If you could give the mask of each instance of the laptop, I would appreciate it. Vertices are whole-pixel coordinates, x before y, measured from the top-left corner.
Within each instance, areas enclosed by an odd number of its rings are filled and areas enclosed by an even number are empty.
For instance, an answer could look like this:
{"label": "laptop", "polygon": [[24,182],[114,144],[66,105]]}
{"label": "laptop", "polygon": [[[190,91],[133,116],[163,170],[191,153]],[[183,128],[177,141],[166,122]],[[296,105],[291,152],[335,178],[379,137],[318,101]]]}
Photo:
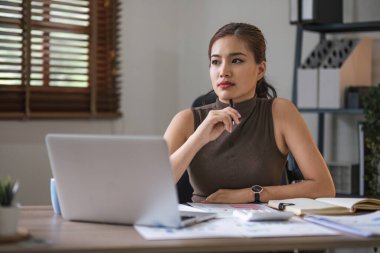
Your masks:
{"label": "laptop", "polygon": [[179,211],[177,194],[172,174],[167,145],[163,137],[146,136],[89,135],[55,134],[47,134],[46,143],[52,172],[55,179],[63,218],[68,220],[107,223],[140,225],[179,228],[216,217],[215,213],[197,212],[185,212]]}

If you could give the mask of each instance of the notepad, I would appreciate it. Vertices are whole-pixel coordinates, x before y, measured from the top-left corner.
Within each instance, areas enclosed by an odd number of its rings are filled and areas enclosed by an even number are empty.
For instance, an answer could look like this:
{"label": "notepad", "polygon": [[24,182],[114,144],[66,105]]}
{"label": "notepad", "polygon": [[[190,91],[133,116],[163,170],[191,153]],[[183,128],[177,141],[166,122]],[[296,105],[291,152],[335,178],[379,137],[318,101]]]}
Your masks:
{"label": "notepad", "polygon": [[292,212],[298,215],[313,214],[330,215],[349,214],[354,213],[358,210],[380,210],[380,199],[368,198],[319,198],[315,199],[305,198],[295,198],[293,199],[275,200],[271,200],[267,203],[270,207],[283,210]]}

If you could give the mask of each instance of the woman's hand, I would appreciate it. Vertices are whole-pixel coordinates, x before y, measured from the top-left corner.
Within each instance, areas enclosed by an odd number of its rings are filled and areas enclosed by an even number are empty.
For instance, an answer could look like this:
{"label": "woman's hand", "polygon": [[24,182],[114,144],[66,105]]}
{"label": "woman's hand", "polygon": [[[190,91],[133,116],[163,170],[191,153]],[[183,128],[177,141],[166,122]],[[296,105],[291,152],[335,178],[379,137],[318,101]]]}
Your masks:
{"label": "woman's hand", "polygon": [[235,124],[239,124],[241,115],[239,113],[235,108],[227,107],[221,110],[211,110],[208,114],[204,121],[202,122],[194,133],[200,140],[204,144],[205,144],[218,138],[222,133],[225,130],[231,133],[233,128],[233,121]]}
{"label": "woman's hand", "polygon": [[208,196],[203,202],[204,203],[246,203],[253,202],[253,194],[250,188],[247,188],[243,189],[220,189],[214,193]]}
{"label": "woman's hand", "polygon": [[198,151],[206,144],[211,141],[216,139],[225,130],[232,132],[232,119],[236,124],[240,123],[240,115],[237,110],[230,107],[228,107],[221,110],[211,110],[206,118],[194,132],[194,117],[191,109],[184,110],[178,113],[173,119],[165,133],[164,137],[167,143],[170,155],[170,159],[173,171],[174,182],[178,182],[181,177]]}

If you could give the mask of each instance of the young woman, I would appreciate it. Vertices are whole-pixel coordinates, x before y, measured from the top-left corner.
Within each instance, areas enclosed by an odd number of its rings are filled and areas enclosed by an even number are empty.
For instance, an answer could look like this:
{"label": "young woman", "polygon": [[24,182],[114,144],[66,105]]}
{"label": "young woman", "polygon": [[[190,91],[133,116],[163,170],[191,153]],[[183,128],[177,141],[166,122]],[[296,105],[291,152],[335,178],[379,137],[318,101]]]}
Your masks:
{"label": "young woman", "polygon": [[[210,40],[208,53],[210,61],[210,76],[213,89],[218,97],[215,103],[182,111],[175,116],[166,131],[164,137],[168,144],[175,182],[179,180],[187,168],[194,192],[192,198],[193,202],[220,203],[233,203],[266,202],[271,199],[280,199],[300,197],[314,198],[335,196],[335,190],[332,179],[325,162],[316,146],[306,125],[296,107],[288,100],[277,98],[274,88],[267,83],[264,78],[266,70],[265,40],[261,31],[253,25],[242,23],[231,23],[220,28]],[[288,153],[291,152],[300,168],[305,180],[295,184],[280,185]]]}

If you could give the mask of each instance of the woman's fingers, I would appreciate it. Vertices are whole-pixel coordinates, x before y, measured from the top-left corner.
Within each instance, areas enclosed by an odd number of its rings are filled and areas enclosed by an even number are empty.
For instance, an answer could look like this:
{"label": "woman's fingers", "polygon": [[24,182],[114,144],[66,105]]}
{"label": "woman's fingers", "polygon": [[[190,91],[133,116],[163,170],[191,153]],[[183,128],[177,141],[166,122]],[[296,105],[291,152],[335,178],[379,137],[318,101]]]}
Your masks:
{"label": "woman's fingers", "polygon": [[240,123],[240,119],[241,115],[240,114],[236,109],[229,107],[226,108],[222,110],[222,111],[229,115],[229,122],[231,123],[229,127],[229,132],[232,132],[232,128],[234,124],[238,124]]}
{"label": "woman's fingers", "polygon": [[233,114],[233,118],[236,123],[239,124],[240,124],[240,120],[241,116],[240,113],[238,113],[235,109],[236,113]]}
{"label": "woman's fingers", "polygon": [[210,115],[211,119],[214,123],[215,124],[222,122],[224,125],[225,130],[229,132],[232,132],[233,126],[233,124],[239,124],[240,122],[240,118],[241,116],[238,111],[230,107],[228,107],[222,110],[218,110],[210,111]]}
{"label": "woman's fingers", "polygon": [[234,123],[239,124],[240,122],[241,115],[240,114],[236,109],[229,107],[226,108],[222,110],[225,110],[229,114],[232,119]]}
{"label": "woman's fingers", "polygon": [[215,139],[218,138],[223,131],[227,131],[231,133],[233,129],[233,124],[240,124],[240,114],[234,109],[229,107],[221,110],[211,110],[205,119],[197,129],[196,131],[203,140],[206,140],[206,143]]}

